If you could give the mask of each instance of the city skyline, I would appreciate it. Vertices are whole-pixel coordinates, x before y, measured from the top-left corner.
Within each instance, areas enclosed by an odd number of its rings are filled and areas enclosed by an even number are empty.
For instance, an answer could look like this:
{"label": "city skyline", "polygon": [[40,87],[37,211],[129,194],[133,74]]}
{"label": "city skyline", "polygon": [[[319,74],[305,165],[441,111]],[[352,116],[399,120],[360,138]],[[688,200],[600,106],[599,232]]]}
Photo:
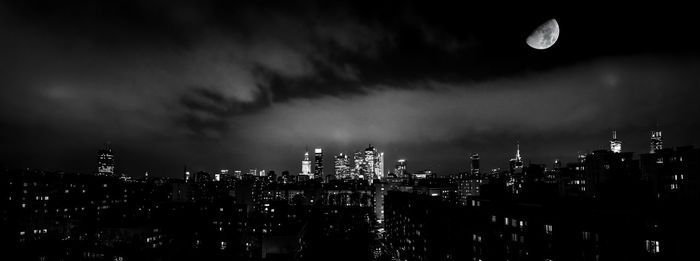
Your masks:
{"label": "city skyline", "polygon": [[[387,163],[406,157],[414,168],[446,173],[466,168],[468,155],[479,152],[483,167],[497,167],[512,156],[513,143],[520,142],[523,154],[533,162],[574,161],[577,153],[607,148],[610,132],[616,129],[626,151],[648,151],[647,132],[657,127],[665,132],[665,146],[700,145],[700,139],[694,130],[700,128],[698,74],[698,39],[688,35],[698,21],[679,7],[640,6],[637,12],[627,12],[624,6],[570,8],[557,5],[525,11],[503,11],[501,7],[452,4],[435,5],[416,1],[399,4],[354,2],[326,4],[311,2],[263,5],[244,3],[179,3],[167,6],[138,2],[113,3],[28,1],[0,3],[0,32],[14,36],[2,42],[0,120],[2,127],[0,165],[9,168],[34,168],[87,172],[94,171],[94,152],[109,141],[119,156],[118,171],[178,177],[183,164],[195,169],[256,168],[297,171],[298,154],[307,144],[324,148],[326,155],[352,151],[356,145],[370,143],[385,150]],[[524,41],[534,28],[551,19],[556,19],[562,32],[554,46],[541,51],[529,47]],[[662,32],[675,38],[650,37],[650,32]],[[332,166],[331,156],[326,156],[324,166]]]}

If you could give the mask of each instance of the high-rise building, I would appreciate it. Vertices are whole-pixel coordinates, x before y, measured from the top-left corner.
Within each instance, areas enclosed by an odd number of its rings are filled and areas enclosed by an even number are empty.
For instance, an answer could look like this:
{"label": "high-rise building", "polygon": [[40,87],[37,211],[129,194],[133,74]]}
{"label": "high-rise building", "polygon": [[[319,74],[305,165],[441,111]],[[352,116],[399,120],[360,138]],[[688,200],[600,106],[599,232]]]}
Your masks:
{"label": "high-rise building", "polygon": [[366,179],[370,180],[377,179],[384,179],[384,156],[383,152],[380,152],[374,147],[370,144],[369,147],[364,150],[364,155],[363,164],[361,168],[364,175]]}
{"label": "high-rise building", "polygon": [[361,177],[365,177],[363,176],[367,174],[365,173],[364,172],[365,160],[365,156],[364,151],[358,151],[354,153],[353,158],[354,165],[351,174],[353,177],[353,179],[358,179]]}
{"label": "high-rise building", "polygon": [[375,171],[374,171],[376,179],[383,179],[384,177],[384,152],[379,152],[377,157],[375,161],[376,161],[375,166]]}
{"label": "high-rise building", "polygon": [[480,158],[478,153],[475,153],[470,156],[471,161],[471,174],[476,175],[480,173]]}
{"label": "high-rise building", "polygon": [[663,145],[662,132],[658,130],[656,130],[651,132],[650,149],[650,153],[654,153],[658,150],[659,150],[663,149]]}
{"label": "high-rise building", "polygon": [[302,169],[300,175],[312,175],[311,166],[311,161],[309,158],[309,153],[307,150],[304,155],[304,159],[302,161]]}
{"label": "high-rise building", "polygon": [[622,143],[621,141],[617,139],[616,131],[613,131],[612,134],[612,138],[610,141],[610,150],[615,153],[620,153],[622,149]]}
{"label": "high-rise building", "polygon": [[515,157],[510,160],[510,166],[511,170],[519,170],[523,168],[523,164],[521,154],[520,155],[519,143],[517,143],[516,153]]}
{"label": "high-rise building", "polygon": [[314,175],[317,177],[324,177],[323,173],[323,153],[321,148],[316,148],[315,151],[315,158],[314,171]]}
{"label": "high-rise building", "polygon": [[114,154],[109,144],[105,148],[98,150],[98,175],[107,176],[113,176],[114,174],[115,161]]}
{"label": "high-rise building", "polygon": [[395,167],[395,175],[398,177],[403,177],[407,172],[407,164],[405,159],[399,159]]}
{"label": "high-rise building", "polygon": [[377,150],[370,144],[368,148],[366,148],[364,152],[365,152],[363,171],[367,175],[366,179],[374,179],[374,166],[376,162],[375,160],[377,157]]}
{"label": "high-rise building", "polygon": [[350,172],[351,174],[349,158],[347,154],[340,153],[340,154],[335,157],[335,163],[334,165],[335,169],[335,173],[336,179],[343,179],[350,178]]}

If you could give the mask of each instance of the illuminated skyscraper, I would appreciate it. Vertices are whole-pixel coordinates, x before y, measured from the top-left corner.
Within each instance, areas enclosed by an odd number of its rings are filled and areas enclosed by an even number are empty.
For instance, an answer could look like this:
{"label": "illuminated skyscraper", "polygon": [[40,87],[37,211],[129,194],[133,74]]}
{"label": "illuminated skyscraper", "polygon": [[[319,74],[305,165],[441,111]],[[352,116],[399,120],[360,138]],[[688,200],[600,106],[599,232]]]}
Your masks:
{"label": "illuminated skyscraper", "polygon": [[656,130],[651,132],[650,149],[650,153],[654,153],[658,150],[661,150],[663,147],[662,131]]}
{"label": "illuminated skyscraper", "polygon": [[364,151],[358,151],[354,153],[353,159],[354,165],[352,169],[351,174],[353,179],[357,179],[367,174],[365,173],[364,172],[364,166],[365,158]]}
{"label": "illuminated skyscraper", "polygon": [[403,177],[407,172],[407,167],[406,160],[404,159],[399,159],[395,167],[395,175],[398,177]]}
{"label": "illuminated skyscraper", "polygon": [[105,176],[114,176],[114,171],[115,161],[114,154],[109,144],[103,149],[98,150],[98,175]]}
{"label": "illuminated skyscraper", "polygon": [[471,173],[475,175],[480,173],[479,167],[480,163],[479,165],[480,158],[478,153],[475,153],[470,156],[471,161]]}
{"label": "illuminated skyscraper", "polygon": [[306,175],[308,176],[313,175],[311,171],[311,161],[309,158],[309,153],[307,150],[304,155],[304,159],[302,161],[302,169],[300,175]]}
{"label": "illuminated skyscraper", "polygon": [[510,160],[510,166],[511,170],[518,170],[523,168],[523,164],[521,154],[520,155],[519,143],[517,143],[517,146],[516,153],[515,157]]}
{"label": "illuminated skyscraper", "polygon": [[363,171],[367,177],[365,178],[370,179],[374,179],[374,174],[376,159],[378,155],[376,148],[375,148],[370,144],[368,148],[365,149],[365,153]]}
{"label": "illuminated skyscraper", "polygon": [[620,153],[622,148],[622,143],[621,141],[617,139],[616,131],[613,131],[612,134],[612,138],[610,141],[610,150],[615,153]]}
{"label": "illuminated skyscraper", "polygon": [[321,148],[316,148],[315,151],[315,157],[314,172],[314,176],[323,178],[324,177],[323,173],[323,153]]}
{"label": "illuminated skyscraper", "polygon": [[375,171],[374,171],[376,179],[383,179],[384,177],[384,154],[383,152],[379,152],[376,159],[375,160]]}
{"label": "illuminated skyscraper", "polygon": [[335,157],[335,163],[334,165],[335,169],[335,173],[336,179],[343,179],[350,178],[350,165],[348,155],[341,153]]}

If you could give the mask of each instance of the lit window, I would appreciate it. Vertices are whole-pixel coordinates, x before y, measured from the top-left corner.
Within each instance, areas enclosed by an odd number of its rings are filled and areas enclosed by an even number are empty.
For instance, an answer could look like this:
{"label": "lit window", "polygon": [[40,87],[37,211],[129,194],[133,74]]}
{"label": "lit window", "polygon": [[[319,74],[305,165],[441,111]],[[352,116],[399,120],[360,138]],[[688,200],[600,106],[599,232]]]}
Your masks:
{"label": "lit window", "polygon": [[586,231],[583,231],[582,234],[582,239],[585,240],[589,240],[590,238],[590,232]]}
{"label": "lit window", "polygon": [[646,240],[645,243],[646,251],[649,253],[653,253],[653,254],[661,252],[660,251],[660,246],[659,241],[653,240]]}
{"label": "lit window", "polygon": [[546,234],[551,235],[553,231],[553,226],[551,225],[545,225],[545,230]]}
{"label": "lit window", "polygon": [[494,215],[492,215],[492,219],[491,217],[492,223],[496,223],[497,221],[497,217]]}

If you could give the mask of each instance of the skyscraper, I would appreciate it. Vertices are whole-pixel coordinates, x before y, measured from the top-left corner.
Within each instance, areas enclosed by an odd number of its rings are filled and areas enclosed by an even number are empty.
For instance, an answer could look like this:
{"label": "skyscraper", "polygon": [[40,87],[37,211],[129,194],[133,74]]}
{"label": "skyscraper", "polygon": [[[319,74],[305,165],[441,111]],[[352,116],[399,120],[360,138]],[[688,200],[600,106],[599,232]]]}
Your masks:
{"label": "skyscraper", "polygon": [[349,159],[347,154],[340,153],[340,154],[335,157],[335,163],[334,165],[335,169],[335,173],[336,179],[345,179],[350,177],[350,166]]}
{"label": "skyscraper", "polygon": [[370,179],[374,179],[374,174],[376,159],[378,155],[376,148],[375,148],[370,144],[368,148],[366,148],[364,152],[365,152],[363,171],[365,174],[367,179],[372,180]]}
{"label": "skyscraper", "polygon": [[395,175],[398,177],[402,177],[406,174],[407,170],[407,164],[405,159],[399,159],[395,167]]}
{"label": "skyscraper", "polygon": [[516,148],[516,153],[515,157],[510,160],[510,166],[511,170],[518,170],[523,168],[523,164],[521,154],[520,155],[519,143],[517,143]]}
{"label": "skyscraper", "polygon": [[479,162],[480,158],[478,153],[473,153],[470,158],[471,160],[471,174],[476,175],[480,173],[479,166],[480,166]]}
{"label": "skyscraper", "polygon": [[98,150],[98,175],[105,176],[114,176],[114,171],[115,163],[114,154],[109,144],[107,144],[105,148]]}
{"label": "skyscraper", "polygon": [[622,148],[622,143],[621,141],[617,139],[616,131],[612,131],[612,138],[610,141],[610,150],[615,153],[620,153]]}
{"label": "skyscraper", "polygon": [[656,130],[651,132],[650,149],[650,153],[654,153],[658,150],[661,150],[663,147],[662,131]]}
{"label": "skyscraper", "polygon": [[352,169],[351,174],[353,177],[353,179],[358,179],[365,174],[363,169],[365,160],[364,157],[364,151],[358,151],[354,153],[353,158],[353,162],[354,164]]}
{"label": "skyscraper", "polygon": [[320,177],[323,178],[323,153],[321,148],[316,148],[315,151],[315,157],[314,174],[316,177]]}
{"label": "skyscraper", "polygon": [[377,157],[375,161],[376,161],[375,166],[375,171],[374,171],[376,179],[383,179],[384,177],[384,152],[379,152]]}
{"label": "skyscraper", "polygon": [[304,159],[302,161],[302,169],[300,174],[305,175],[310,175],[311,173],[311,162],[309,158],[309,153],[307,150],[304,155]]}

